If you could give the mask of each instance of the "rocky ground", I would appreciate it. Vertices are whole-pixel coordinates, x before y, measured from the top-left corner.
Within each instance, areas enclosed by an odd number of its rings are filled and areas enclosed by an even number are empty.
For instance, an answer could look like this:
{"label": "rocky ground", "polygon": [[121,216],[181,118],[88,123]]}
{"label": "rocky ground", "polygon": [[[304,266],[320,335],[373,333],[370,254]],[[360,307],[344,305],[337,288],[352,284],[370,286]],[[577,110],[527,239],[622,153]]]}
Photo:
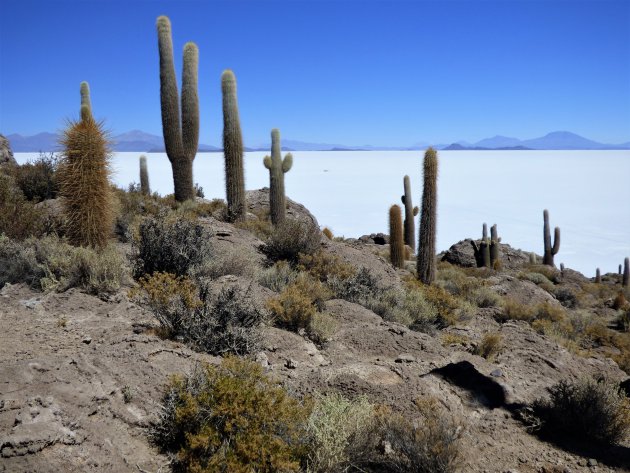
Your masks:
{"label": "rocky ground", "polygon": [[[342,300],[326,301],[326,311],[337,319],[338,328],[331,342],[320,348],[302,335],[271,327],[266,330],[264,348],[256,359],[296,393],[336,390],[350,397],[365,393],[371,400],[396,406],[399,410],[412,412],[414,399],[424,395],[434,395],[460,424],[463,449],[461,472],[595,472],[630,471],[630,443],[607,450],[562,446],[537,438],[519,419],[520,408],[546,393],[545,389],[562,379],[605,376],[620,382],[629,378],[612,360],[596,353],[589,356],[577,356],[521,321],[495,322],[494,309],[479,309],[474,317],[430,336],[387,321],[361,306]],[[157,323],[150,313],[129,300],[126,288],[105,301],[73,289],[63,293],[41,294],[21,284],[7,285],[0,291],[0,472],[168,472],[168,461],[147,441],[147,428],[158,414],[160,397],[169,375],[186,372],[201,360],[218,364],[218,358],[194,352],[183,344],[156,336]],[[395,271],[378,253],[384,248],[367,240],[344,242],[322,240],[323,248],[357,267],[365,266],[391,285],[399,284],[404,270]],[[526,256],[505,246],[507,269],[488,280],[491,288],[531,303],[554,298],[534,284],[517,278],[508,271],[510,264],[519,265]],[[206,222],[218,244],[258,251],[262,242],[247,232],[209,218]],[[471,353],[473,347],[490,331],[502,334],[504,349],[492,362]],[[226,275],[213,282],[218,287],[231,284],[257,285],[250,280]],[[446,334],[458,335],[469,342],[448,344]],[[463,241],[459,260],[469,257]],[[258,294],[273,294],[267,289],[257,286]]]}

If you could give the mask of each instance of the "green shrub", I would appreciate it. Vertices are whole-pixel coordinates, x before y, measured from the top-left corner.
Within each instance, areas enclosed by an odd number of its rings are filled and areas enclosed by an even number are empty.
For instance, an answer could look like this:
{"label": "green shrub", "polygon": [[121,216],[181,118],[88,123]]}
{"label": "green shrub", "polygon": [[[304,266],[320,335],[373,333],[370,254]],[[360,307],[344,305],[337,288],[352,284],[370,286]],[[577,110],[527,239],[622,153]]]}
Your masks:
{"label": "green shrub", "polygon": [[311,318],[307,331],[310,339],[320,345],[324,345],[333,337],[337,330],[338,324],[335,318],[330,314],[323,312],[315,312]]}
{"label": "green shrub", "polygon": [[300,471],[300,461],[306,454],[306,428],[311,406],[302,404],[289,396],[282,387],[264,375],[261,366],[253,362],[232,357],[223,360],[220,367],[206,365],[197,368],[186,378],[176,377],[171,381],[163,398],[163,408],[159,421],[152,431],[152,440],[162,451],[170,454],[173,458],[175,471],[207,473],[294,472]]}
{"label": "green shrub", "polygon": [[43,212],[35,207],[33,202],[27,201],[25,197],[14,181],[11,177],[0,172],[0,235],[3,234],[12,239],[21,240],[34,236],[41,236],[44,231],[44,217]]}
{"label": "green shrub", "polygon": [[280,292],[288,285],[294,282],[297,278],[299,273],[286,262],[281,260],[277,262],[272,266],[263,270],[259,273],[258,280],[259,284],[272,290],[275,292]]}
{"label": "green shrub", "polygon": [[325,301],[330,297],[330,293],[322,283],[307,276],[302,275],[289,285],[277,296],[267,301],[267,306],[274,317],[275,322],[280,326],[295,331],[302,329],[307,329],[311,326],[311,321],[316,312],[323,310]]}
{"label": "green shrub", "polygon": [[59,162],[59,157],[52,152],[48,154],[40,152],[39,158],[21,165],[10,167],[10,173],[14,178],[17,185],[27,199],[36,203],[44,200],[57,198],[58,186],[55,175]]}
{"label": "green shrub", "polygon": [[128,270],[124,257],[111,245],[100,251],[72,246],[58,237],[51,235],[40,239],[31,238],[21,242],[0,236],[0,285],[24,282],[34,288],[46,291],[64,291],[73,287],[78,287],[91,294],[98,295],[112,293],[118,290],[127,277]]}
{"label": "green shrub", "polygon": [[335,392],[325,396],[320,395],[316,397],[313,410],[308,420],[307,430],[309,449],[306,461],[307,466],[306,471],[310,473],[339,473],[346,472],[349,468],[362,460],[362,449],[366,441],[366,437],[373,423],[374,408],[364,396],[352,401],[347,399]]}
{"label": "green shrub", "polygon": [[335,277],[338,280],[346,280],[353,276],[356,272],[353,266],[345,262],[337,256],[321,250],[319,250],[311,255],[301,253],[298,257],[298,270],[303,271],[307,271],[314,277],[322,282],[327,282]]}
{"label": "green shrub", "polygon": [[265,251],[272,261],[285,260],[292,262],[297,262],[300,254],[307,255],[311,255],[317,251],[321,245],[321,233],[318,227],[311,222],[287,219],[277,226],[266,242]]}
{"label": "green shrub", "polygon": [[151,274],[155,272],[166,272],[181,276],[188,275],[201,265],[204,257],[208,252],[208,235],[198,223],[185,219],[174,219],[163,212],[155,217],[148,217],[139,226],[139,240],[133,244],[135,252],[134,258],[135,276],[138,278],[145,274]]}
{"label": "green shrub", "polygon": [[595,442],[605,444],[612,444],[620,442],[627,438],[630,431],[630,401],[618,384],[608,381],[595,381],[591,379],[584,379],[576,382],[572,382],[564,380],[549,388],[549,399],[538,399],[533,406],[535,414],[541,419],[543,430],[555,435],[567,438],[573,438],[588,442]]}
{"label": "green shrub", "polygon": [[503,302],[503,298],[498,294],[489,288],[484,286],[482,286],[473,291],[470,297],[470,301],[474,303],[478,308],[500,307]]}
{"label": "green shrub", "polygon": [[231,275],[247,277],[251,279],[256,279],[259,271],[257,263],[258,259],[255,250],[249,247],[231,247],[219,249],[211,242],[209,242],[203,260],[195,270],[196,277],[206,277],[212,279],[216,279],[225,275]]}
{"label": "green shrub", "polygon": [[366,306],[370,299],[378,298],[383,294],[384,290],[379,283],[377,278],[369,269],[362,267],[351,277],[342,279],[337,277],[331,277],[327,284],[334,294],[335,298],[342,299],[351,302]]}

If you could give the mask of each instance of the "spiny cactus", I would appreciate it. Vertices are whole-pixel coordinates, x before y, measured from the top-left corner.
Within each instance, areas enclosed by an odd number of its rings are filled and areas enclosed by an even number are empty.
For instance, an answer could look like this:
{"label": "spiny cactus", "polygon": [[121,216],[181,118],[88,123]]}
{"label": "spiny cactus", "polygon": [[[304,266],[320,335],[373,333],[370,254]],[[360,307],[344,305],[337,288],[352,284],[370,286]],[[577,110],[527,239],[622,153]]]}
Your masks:
{"label": "spiny cactus", "polygon": [[284,174],[290,170],[292,166],[293,158],[290,152],[282,160],[281,153],[280,134],[278,129],[273,129],[271,132],[272,145],[271,156],[265,156],[263,162],[264,166],[269,170],[270,176],[270,213],[272,223],[277,226],[285,220],[286,208],[286,202],[284,180]]}
{"label": "spiny cactus", "polygon": [[181,97],[181,117],[180,119],[179,97],[174,65],[170,22],[167,16],[160,16],[157,20],[158,41],[160,65],[160,89],[162,124],[166,152],[172,167],[174,184],[175,199],[179,202],[194,198],[192,165],[197,151],[199,136],[198,65],[198,48],[193,42],[185,43],[183,54],[182,92]]}
{"label": "spiny cactus", "polygon": [[151,191],[150,190],[149,178],[148,173],[147,163],[147,159],[145,155],[141,155],[139,159],[140,171],[140,181],[141,193],[145,195],[150,195]]}
{"label": "spiny cactus", "polygon": [[554,241],[552,246],[550,233],[549,218],[548,210],[545,209],[543,213],[544,221],[544,249],[543,264],[545,265],[554,266],[554,256],[558,253],[560,246],[560,228],[555,226],[554,233]]}
{"label": "spiny cactus", "polygon": [[601,283],[601,277],[600,268],[596,268],[595,284],[596,283]]}
{"label": "spiny cactus", "polygon": [[415,217],[419,211],[418,207],[413,207],[411,193],[411,187],[409,175],[404,175],[404,195],[401,196],[401,200],[405,208],[404,233],[404,243],[410,247],[415,252]]}
{"label": "spiny cactus", "polygon": [[67,223],[66,230],[67,237],[72,244],[80,246],[88,246],[101,249],[106,246],[113,229],[114,215],[112,210],[113,194],[109,179],[111,172],[110,163],[111,153],[107,135],[104,131],[102,123],[95,121],[91,113],[88,83],[82,83],[80,88],[81,94],[81,121],[70,121],[59,143],[63,146],[62,158],[57,175]]}
{"label": "spiny cactus", "polygon": [[[482,239],[480,240],[479,245],[473,240],[471,242],[478,267],[485,267],[490,268],[494,267],[494,262],[498,257],[498,244],[488,239],[487,224],[483,222],[482,229]],[[493,237],[496,241],[496,224],[492,227]],[[492,259],[492,246],[495,245],[495,260]]]}
{"label": "spiny cactus", "polygon": [[391,205],[389,212],[389,221],[390,243],[390,259],[393,266],[397,268],[401,268],[404,266],[405,252],[405,247],[403,235],[403,226],[400,206],[396,205]]}
{"label": "spiny cactus", "polygon": [[498,236],[497,226],[495,223],[491,228],[490,249],[489,247],[490,259],[490,267],[493,269],[499,269],[500,263],[499,244],[501,240]]}
{"label": "spiny cactus", "polygon": [[622,286],[627,287],[629,287],[630,283],[630,260],[627,256],[624,260],[624,266],[622,282]]}
{"label": "spiny cactus", "polygon": [[225,174],[228,220],[236,221],[244,217],[246,212],[245,190],[243,160],[243,144],[238,107],[236,79],[231,70],[224,70],[221,79],[223,102],[223,143],[225,163]]}
{"label": "spiny cactus", "polygon": [[417,277],[425,284],[432,284],[435,279],[436,269],[436,238],[437,216],[437,189],[438,159],[436,151],[430,147],[426,152],[424,157],[423,174],[424,182],[421,208],[419,238],[417,257]]}

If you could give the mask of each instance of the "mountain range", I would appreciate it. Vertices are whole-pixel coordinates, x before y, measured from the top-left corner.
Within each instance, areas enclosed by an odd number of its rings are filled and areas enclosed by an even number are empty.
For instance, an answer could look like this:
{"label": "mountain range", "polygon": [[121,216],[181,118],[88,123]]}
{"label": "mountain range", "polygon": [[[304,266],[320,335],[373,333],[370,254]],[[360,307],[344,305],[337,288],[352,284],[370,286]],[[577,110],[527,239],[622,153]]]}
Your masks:
{"label": "mountain range", "polygon": [[[606,144],[597,142],[567,131],[557,131],[538,138],[524,140],[499,135],[472,143],[464,141],[448,144],[433,144],[434,148],[448,150],[565,150],[597,150],[630,149],[630,142],[618,144]],[[133,130],[112,137],[113,147],[115,152],[164,152],[163,137],[138,130]],[[282,149],[288,151],[327,151],[360,150],[364,151],[389,150],[419,150],[426,149],[431,143],[420,142],[410,146],[390,147],[381,147],[369,145],[350,145],[308,142],[284,139]],[[14,152],[51,152],[59,150],[57,134],[44,132],[30,136],[23,136],[19,134],[11,134],[6,136],[9,141]],[[199,143],[198,152],[222,152],[221,147]],[[264,143],[253,147],[245,147],[245,151],[270,151],[270,143]]]}

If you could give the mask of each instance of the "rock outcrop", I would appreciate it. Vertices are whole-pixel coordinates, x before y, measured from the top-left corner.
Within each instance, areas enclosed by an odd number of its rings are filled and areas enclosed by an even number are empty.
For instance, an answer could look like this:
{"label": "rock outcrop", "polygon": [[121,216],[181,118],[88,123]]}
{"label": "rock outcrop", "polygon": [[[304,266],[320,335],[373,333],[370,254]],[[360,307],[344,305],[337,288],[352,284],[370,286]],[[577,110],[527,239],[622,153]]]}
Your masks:
{"label": "rock outcrop", "polygon": [[0,134],[0,166],[7,164],[17,164],[15,159],[8,140],[4,135]]}

